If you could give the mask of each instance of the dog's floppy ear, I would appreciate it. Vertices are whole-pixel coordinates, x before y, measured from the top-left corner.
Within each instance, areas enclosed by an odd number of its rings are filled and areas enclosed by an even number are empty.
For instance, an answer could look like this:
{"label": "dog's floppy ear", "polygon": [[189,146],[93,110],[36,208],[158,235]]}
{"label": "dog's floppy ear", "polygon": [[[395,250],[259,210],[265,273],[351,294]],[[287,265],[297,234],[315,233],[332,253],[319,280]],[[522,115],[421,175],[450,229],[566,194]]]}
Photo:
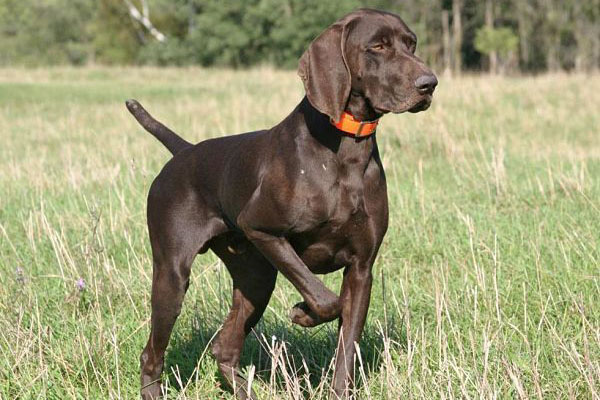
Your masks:
{"label": "dog's floppy ear", "polygon": [[307,96],[310,102],[315,108],[335,121],[339,120],[349,98],[351,87],[351,76],[346,61],[344,49],[350,25],[348,21],[341,20],[335,23],[326,30],[312,42],[299,61],[298,74],[302,79]]}

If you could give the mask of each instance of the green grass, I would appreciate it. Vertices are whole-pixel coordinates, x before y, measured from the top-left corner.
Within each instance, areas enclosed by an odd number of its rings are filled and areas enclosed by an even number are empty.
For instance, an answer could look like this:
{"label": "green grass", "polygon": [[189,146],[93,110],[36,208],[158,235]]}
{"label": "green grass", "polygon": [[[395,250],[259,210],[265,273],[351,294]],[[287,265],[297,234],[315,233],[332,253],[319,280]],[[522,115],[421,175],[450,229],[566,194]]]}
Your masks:
{"label": "green grass", "polygon": [[[390,227],[374,268],[376,279],[358,367],[360,399],[437,398],[600,398],[600,363],[600,76],[555,75],[532,78],[468,77],[442,80],[430,110],[421,114],[385,116],[377,134],[390,188]],[[138,126],[122,104],[126,98],[136,97],[155,115],[191,141],[272,126],[288,114],[303,95],[295,73],[262,69],[243,72],[194,69],[61,68],[33,70],[0,69],[0,398],[86,399],[91,398],[136,398],[138,391],[138,358],[148,335],[151,264],[145,221],[145,199],[150,184],[170,154]],[[243,363],[263,399],[325,398],[332,374],[330,361],[335,347],[336,323],[307,331],[288,322],[287,313],[300,296],[281,276],[270,306],[246,346]],[[165,378],[170,384],[169,398],[231,398],[223,391],[207,346],[228,311],[231,289],[230,277],[213,254],[196,259],[191,285],[167,353]],[[329,287],[339,288],[340,273],[323,277]],[[82,277],[87,285],[81,292],[75,283]]]}

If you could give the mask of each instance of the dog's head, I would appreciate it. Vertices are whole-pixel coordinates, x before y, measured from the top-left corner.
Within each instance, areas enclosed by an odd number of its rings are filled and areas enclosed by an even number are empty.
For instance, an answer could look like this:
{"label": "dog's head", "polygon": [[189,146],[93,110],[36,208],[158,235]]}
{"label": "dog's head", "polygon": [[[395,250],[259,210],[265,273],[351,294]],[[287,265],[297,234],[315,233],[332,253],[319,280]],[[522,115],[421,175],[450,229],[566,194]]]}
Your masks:
{"label": "dog's head", "polygon": [[351,90],[365,97],[373,110],[379,114],[423,111],[430,106],[437,79],[431,70],[415,55],[417,37],[397,15],[385,12],[365,9],[360,9],[344,17],[332,25],[313,41],[299,61],[298,73],[303,81],[308,99],[315,108],[337,122],[346,106]]}

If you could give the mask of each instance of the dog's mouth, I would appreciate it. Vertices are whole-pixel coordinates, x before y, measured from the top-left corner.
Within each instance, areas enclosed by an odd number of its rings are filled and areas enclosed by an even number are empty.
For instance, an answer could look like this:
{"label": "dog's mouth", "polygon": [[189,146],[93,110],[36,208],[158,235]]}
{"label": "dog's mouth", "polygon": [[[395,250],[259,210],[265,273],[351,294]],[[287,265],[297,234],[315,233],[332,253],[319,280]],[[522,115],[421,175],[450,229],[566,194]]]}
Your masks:
{"label": "dog's mouth", "polygon": [[432,102],[432,94],[426,94],[420,96],[415,100],[409,98],[403,101],[397,103],[393,106],[385,105],[380,105],[376,106],[372,104],[371,105],[374,111],[381,116],[389,113],[400,114],[406,112],[416,113],[427,110],[430,106]]}
{"label": "dog's mouth", "polygon": [[406,112],[416,113],[427,110],[430,106],[432,102],[432,94],[426,94],[421,96],[420,96],[415,100],[411,99],[407,99],[399,103],[392,107],[372,107],[376,112],[380,114],[385,114],[389,113],[400,114]]}
{"label": "dog's mouth", "polygon": [[428,95],[423,96],[425,97],[417,103],[412,107],[407,110],[408,112],[415,113],[427,110],[430,106],[432,102],[432,96],[428,94]]}
{"label": "dog's mouth", "polygon": [[377,107],[373,107],[373,110],[378,114],[383,115],[388,113],[392,111],[391,110],[384,108]]}

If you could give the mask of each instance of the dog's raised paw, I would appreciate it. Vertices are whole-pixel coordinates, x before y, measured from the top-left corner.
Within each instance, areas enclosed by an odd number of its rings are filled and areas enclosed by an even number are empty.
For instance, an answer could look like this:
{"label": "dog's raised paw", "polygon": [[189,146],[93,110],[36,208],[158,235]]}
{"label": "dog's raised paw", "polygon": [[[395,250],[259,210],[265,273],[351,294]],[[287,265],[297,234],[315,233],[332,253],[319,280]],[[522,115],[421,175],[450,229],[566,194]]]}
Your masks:
{"label": "dog's raised paw", "polygon": [[318,325],[323,322],[308,306],[305,302],[300,302],[295,305],[290,312],[289,316],[292,322],[301,326],[306,327],[313,327]]}

